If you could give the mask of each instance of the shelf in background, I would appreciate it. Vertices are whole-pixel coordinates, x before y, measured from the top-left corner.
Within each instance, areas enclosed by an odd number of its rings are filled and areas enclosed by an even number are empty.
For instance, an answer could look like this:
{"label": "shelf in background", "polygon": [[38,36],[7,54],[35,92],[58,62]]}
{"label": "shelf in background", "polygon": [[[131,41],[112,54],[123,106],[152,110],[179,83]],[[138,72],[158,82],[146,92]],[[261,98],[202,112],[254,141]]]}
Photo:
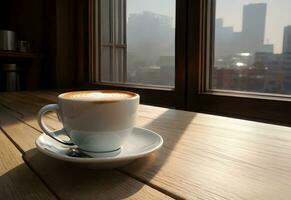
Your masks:
{"label": "shelf in background", "polygon": [[4,51],[0,51],[0,58],[8,58],[23,59],[31,59],[40,58],[41,56],[40,54],[34,53],[26,53],[20,52]]}

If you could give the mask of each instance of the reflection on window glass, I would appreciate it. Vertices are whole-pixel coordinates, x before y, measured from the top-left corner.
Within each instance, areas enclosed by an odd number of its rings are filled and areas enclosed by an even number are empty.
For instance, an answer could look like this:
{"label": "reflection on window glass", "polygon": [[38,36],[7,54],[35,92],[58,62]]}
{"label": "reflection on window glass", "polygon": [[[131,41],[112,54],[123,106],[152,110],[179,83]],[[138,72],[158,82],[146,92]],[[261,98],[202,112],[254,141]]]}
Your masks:
{"label": "reflection on window glass", "polygon": [[260,2],[253,0],[238,0],[234,1],[228,0],[217,0],[216,7],[215,38],[215,61],[212,69],[211,84],[212,89],[234,90],[266,93],[285,94],[291,94],[291,1],[287,0],[265,0]]}
{"label": "reflection on window glass", "polygon": [[137,84],[146,84],[166,86],[175,86],[175,6],[176,0],[100,0],[100,38],[101,42],[100,47],[100,72],[101,81],[106,82],[126,83]]}

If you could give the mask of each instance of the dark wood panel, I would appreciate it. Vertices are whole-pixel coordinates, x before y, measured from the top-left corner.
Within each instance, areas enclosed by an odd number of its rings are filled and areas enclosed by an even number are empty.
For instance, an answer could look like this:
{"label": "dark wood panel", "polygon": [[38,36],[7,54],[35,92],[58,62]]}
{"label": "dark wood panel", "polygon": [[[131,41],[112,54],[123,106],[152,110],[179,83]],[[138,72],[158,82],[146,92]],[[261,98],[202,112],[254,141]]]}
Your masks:
{"label": "dark wood panel", "polygon": [[262,99],[258,99],[250,97],[245,97],[227,96],[219,95],[203,94],[193,97],[198,99],[199,108],[195,109],[201,112],[217,114],[239,118],[245,119],[249,119],[262,122],[277,124],[279,124],[287,126],[291,126],[291,119],[290,115],[291,111],[291,102],[287,101],[274,100]]}
{"label": "dark wood panel", "polygon": [[[17,40],[28,40],[31,44],[33,52],[44,54],[43,60],[35,60],[29,64],[29,68],[26,71],[26,89],[54,88],[56,87],[63,88],[76,86],[78,72],[77,68],[78,64],[78,59],[77,55],[82,51],[78,51],[78,45],[79,41],[77,36],[78,32],[78,25],[84,24],[78,19],[86,14],[85,7],[82,13],[77,12],[78,7],[77,2],[82,2],[78,0],[10,0],[12,1],[5,0],[0,3],[1,18],[0,23],[0,28],[14,30],[17,34]],[[8,62],[14,62],[13,58]]]}
{"label": "dark wood panel", "polygon": [[0,4],[1,5],[0,8],[0,29],[4,29],[4,30],[8,29],[9,30],[11,29],[10,22],[10,18],[8,17],[12,11],[10,10],[12,10],[12,6],[11,5],[12,1],[8,0],[2,0]]}
{"label": "dark wood panel", "polygon": [[0,58],[10,58],[25,59],[31,59],[41,57],[41,55],[34,53],[30,53],[14,52],[0,51]]}
{"label": "dark wood panel", "polygon": [[178,0],[180,1],[176,1],[176,21],[175,44],[175,97],[174,101],[176,109],[185,109],[186,107],[186,83],[187,77],[186,79],[187,73],[187,53],[186,55],[187,49],[187,13],[188,15],[187,6],[187,0]]}
{"label": "dark wood panel", "polygon": [[87,89],[92,90],[96,89],[119,90],[125,90],[137,93],[140,95],[140,102],[144,104],[154,105],[166,107],[175,107],[176,105],[175,99],[179,98],[173,90],[162,90],[148,87],[136,86],[131,87],[129,86],[123,85],[125,86],[120,86],[113,84],[89,84],[86,86],[84,86],[80,89]]}
{"label": "dark wood panel", "polygon": [[77,77],[77,82],[78,86],[82,86],[86,85],[87,82],[88,84],[89,76],[89,46],[94,44],[89,44],[89,36],[93,34],[91,32],[94,30],[89,29],[89,20],[92,20],[92,13],[90,9],[89,11],[89,2],[93,3],[93,0],[84,1],[82,0],[77,0],[77,20],[78,42],[77,46],[78,52],[77,50],[78,56]]}
{"label": "dark wood panel", "polygon": [[78,72],[77,67],[77,52],[78,54],[77,45],[77,40],[78,42],[77,35],[77,0],[57,0],[56,3],[56,79],[57,83],[56,84],[57,88],[61,88],[72,87],[76,86],[77,72]]}
{"label": "dark wood panel", "polygon": [[56,86],[56,33],[56,1],[54,0],[45,0],[45,9],[44,7],[45,16],[44,23],[46,24],[44,27],[44,37],[46,38],[46,42],[44,42],[44,49],[45,49],[44,53],[45,55],[43,63],[44,65],[42,68],[41,75],[42,77],[41,88],[55,88]]}
{"label": "dark wood panel", "polygon": [[[45,12],[43,12],[44,6],[44,1],[32,0],[5,0],[0,3],[1,11],[1,29],[5,29],[12,30],[16,32],[16,40],[26,40],[30,42],[33,52],[39,53],[44,52],[44,44],[45,40],[43,32],[45,24],[44,21]],[[24,71],[25,76],[22,88],[29,89],[33,89],[40,88],[40,84],[41,80],[40,75],[42,64],[40,60],[32,60],[23,64],[19,62],[19,59],[26,58],[36,59],[40,58],[35,54],[30,54],[10,53],[8,57],[1,54],[0,62],[11,63],[16,63],[20,65],[25,65]]]}

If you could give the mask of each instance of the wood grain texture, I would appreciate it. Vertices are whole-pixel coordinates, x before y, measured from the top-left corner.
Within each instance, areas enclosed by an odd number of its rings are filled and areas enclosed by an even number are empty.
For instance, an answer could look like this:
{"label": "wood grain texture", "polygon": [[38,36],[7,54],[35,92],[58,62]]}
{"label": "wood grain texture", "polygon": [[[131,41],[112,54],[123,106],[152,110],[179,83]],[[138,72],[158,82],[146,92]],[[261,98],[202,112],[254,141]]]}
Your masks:
{"label": "wood grain texture", "polygon": [[[18,119],[24,121],[29,125],[36,128],[36,129],[40,130],[40,129],[36,120],[37,114],[39,110],[43,105],[48,104],[53,102],[49,101],[48,101],[44,99],[41,99],[37,97],[34,98],[26,93],[22,93],[12,92],[4,96],[0,94],[0,109],[1,107],[4,109],[8,111],[14,116]],[[53,129],[57,129],[63,126],[58,122],[57,117],[55,113],[51,113],[46,116],[45,121],[48,125],[49,128]],[[56,126],[57,122],[59,124]]]}
{"label": "wood grain texture", "polygon": [[[165,143],[160,151],[148,157],[141,159],[122,169],[121,171],[173,196],[188,199],[260,199],[264,200],[291,199],[291,128],[280,126],[249,121],[217,116],[142,105],[139,108],[136,126],[151,129],[162,135]],[[12,105],[19,103],[17,111],[21,113],[25,119],[29,112],[25,111],[21,105],[28,104],[34,113],[42,105],[56,101],[57,92],[31,92],[29,93],[18,93],[19,96],[12,101]],[[52,127],[57,126],[56,117],[50,121]],[[21,97],[21,101],[16,100]],[[37,125],[34,125],[37,130]]]}
{"label": "wood grain texture", "polygon": [[141,160],[123,169],[123,170],[132,175],[184,198],[191,199],[199,198],[206,199],[291,199],[291,193],[290,189],[291,173],[291,129],[286,127],[277,126],[241,120],[189,112],[179,111],[143,106],[139,115],[143,115],[137,121],[138,126],[146,127],[159,133],[163,136],[165,143],[161,151],[147,160]]}
{"label": "wood grain texture", "polygon": [[153,200],[160,199],[171,199],[171,198],[149,187],[138,181],[115,170],[110,170],[102,171],[78,168],[79,167],[47,157],[36,150],[31,150],[26,152],[24,158],[29,164],[46,182],[61,199],[84,199],[88,200],[93,199],[103,200],[112,199],[149,199]]}
{"label": "wood grain texture", "polygon": [[24,59],[28,59],[35,58],[40,56],[39,54],[31,53],[15,52],[0,51],[0,58],[13,58]]}
{"label": "wood grain texture", "polygon": [[[3,96],[10,101],[1,101],[0,106],[0,125],[3,130],[21,150],[24,154],[26,161],[59,198],[64,199],[146,199],[170,199],[170,197],[130,177],[115,170],[104,171],[88,170],[81,169],[66,163],[52,159],[39,153],[35,148],[35,141],[41,132],[36,122],[36,115],[32,115],[32,113],[36,113],[42,105],[47,103],[49,103],[43,100],[44,104],[38,105],[37,97],[30,96],[14,93],[10,93]],[[53,128],[58,128],[59,125],[55,116],[49,122]]]}
{"label": "wood grain texture", "polygon": [[21,153],[17,149],[9,140],[1,130],[0,132],[0,155],[1,159],[0,164],[0,199],[7,200],[13,199],[18,200],[31,200],[36,199],[43,200],[43,199],[47,200],[52,199],[50,200],[56,199],[55,197],[46,187],[40,180],[28,167],[23,161],[21,157]]}
{"label": "wood grain texture", "polygon": [[2,129],[7,135],[9,137],[10,137],[22,152],[27,151],[33,148],[35,148],[35,141],[40,134],[41,133],[13,116],[12,115],[9,111],[4,108],[0,106],[0,125]]}

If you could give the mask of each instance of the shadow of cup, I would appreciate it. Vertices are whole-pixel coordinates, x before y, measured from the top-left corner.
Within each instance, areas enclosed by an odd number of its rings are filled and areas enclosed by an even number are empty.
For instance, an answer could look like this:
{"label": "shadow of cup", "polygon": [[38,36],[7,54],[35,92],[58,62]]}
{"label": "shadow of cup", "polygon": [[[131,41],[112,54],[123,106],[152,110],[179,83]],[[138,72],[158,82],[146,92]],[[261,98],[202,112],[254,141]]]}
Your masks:
{"label": "shadow of cup", "polygon": [[115,170],[96,170],[80,168],[70,163],[54,159],[42,154],[36,149],[28,150],[24,155],[24,159],[28,164],[44,181],[50,188],[53,191],[62,198],[87,199],[123,199],[133,195],[141,189],[144,185],[130,177],[123,174]]}

